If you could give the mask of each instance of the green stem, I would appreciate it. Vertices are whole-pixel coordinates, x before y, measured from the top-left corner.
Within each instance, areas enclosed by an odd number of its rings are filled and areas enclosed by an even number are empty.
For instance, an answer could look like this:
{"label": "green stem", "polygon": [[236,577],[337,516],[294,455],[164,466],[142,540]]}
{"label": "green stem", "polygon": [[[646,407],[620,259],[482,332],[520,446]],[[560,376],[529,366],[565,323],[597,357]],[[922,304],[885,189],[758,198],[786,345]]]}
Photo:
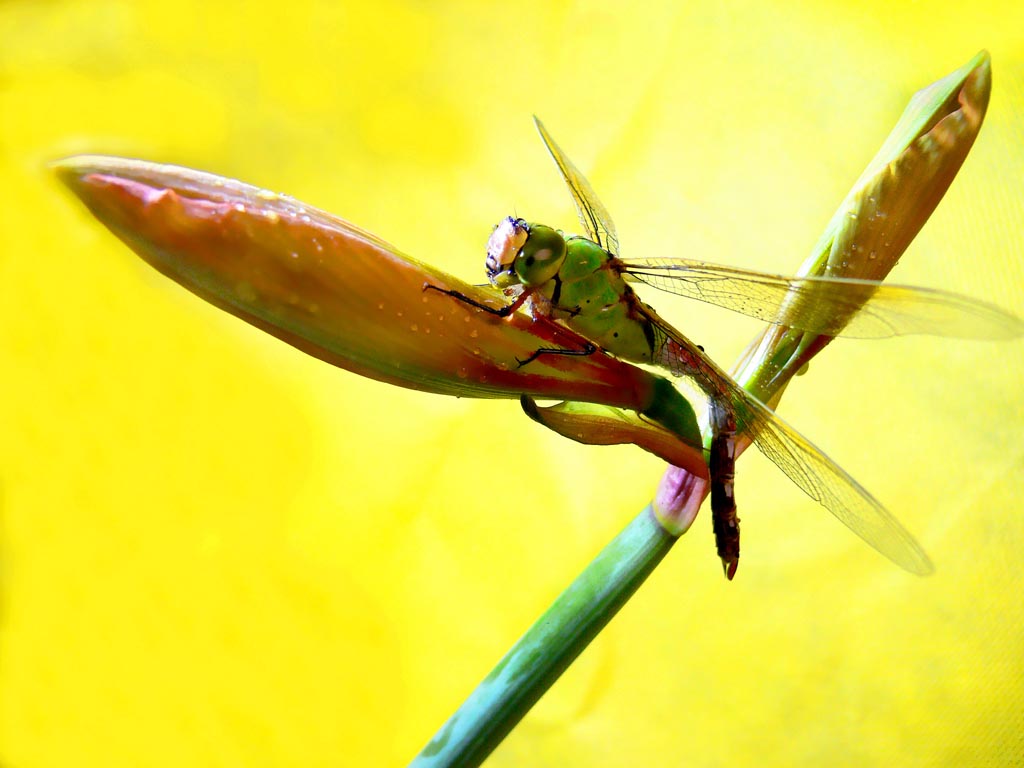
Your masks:
{"label": "green stem", "polygon": [[606,625],[666,555],[677,540],[657,523],[651,508],[647,507],[602,551],[512,648],[440,730],[412,763],[415,768],[480,765],[483,761]]}

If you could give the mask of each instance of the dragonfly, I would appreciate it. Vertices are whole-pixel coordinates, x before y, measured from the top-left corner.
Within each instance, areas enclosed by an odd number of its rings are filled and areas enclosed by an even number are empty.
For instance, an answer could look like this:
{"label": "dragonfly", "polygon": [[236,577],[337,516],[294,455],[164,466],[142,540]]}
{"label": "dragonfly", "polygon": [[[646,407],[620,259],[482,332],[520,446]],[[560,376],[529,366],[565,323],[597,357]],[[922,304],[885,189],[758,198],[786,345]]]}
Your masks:
{"label": "dragonfly", "polygon": [[572,196],[584,234],[568,235],[549,226],[510,216],[498,223],[488,241],[485,266],[490,283],[513,301],[499,308],[485,305],[455,291],[441,291],[503,318],[524,307],[531,313],[564,323],[588,342],[580,349],[537,349],[521,366],[544,354],[590,355],[599,348],[623,360],[656,366],[689,380],[707,399],[711,436],[708,449],[712,518],[717,550],[727,579],[734,577],[739,563],[739,525],[733,489],[736,438],[743,433],[803,491],[884,556],[913,574],[928,575],[935,568],[918,542],[886,508],[842,468],[720,368],[706,353],[638,297],[630,283],[643,283],[663,291],[713,304],[765,321],[823,335],[877,338],[912,333],[926,333],[967,338],[1011,338],[1024,335],[1024,321],[994,305],[950,292],[856,279],[819,276],[784,276],[679,257],[622,258],[615,223],[583,174],[576,168],[536,117],[534,123]]}

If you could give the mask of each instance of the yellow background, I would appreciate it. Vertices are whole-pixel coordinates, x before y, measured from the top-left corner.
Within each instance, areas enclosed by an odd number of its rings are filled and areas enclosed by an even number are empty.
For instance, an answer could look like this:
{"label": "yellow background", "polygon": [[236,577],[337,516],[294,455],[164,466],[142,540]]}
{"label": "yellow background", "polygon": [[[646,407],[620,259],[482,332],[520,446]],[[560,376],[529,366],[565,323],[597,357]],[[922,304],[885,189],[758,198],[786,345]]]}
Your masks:
{"label": "yellow background", "polygon": [[[516,403],[452,400],[384,386],[326,366],[210,307],[151,270],[89,217],[43,167],[48,159],[86,150],[185,164],[281,190],[350,219],[414,255],[470,280],[482,280],[483,245],[494,222],[510,213],[573,228],[572,205],[529,122],[537,112],[615,214],[625,255],[685,255],[777,271],[794,271],[913,93],[988,47],[995,77],[988,118],[960,176],[892,278],[967,293],[1024,311],[1024,5],[1008,2],[672,3],[631,11],[621,3],[291,3],[7,2],[0,4],[0,764],[7,766],[404,765],[555,595],[650,498],[662,467],[638,450],[588,448],[564,441],[525,420]],[[834,344],[788,392],[781,413],[878,495],[918,536],[937,564],[935,576],[919,580],[892,567],[815,506],[760,456],[744,458],[737,487],[745,549],[736,582],[723,580],[704,515],[617,619],[492,758],[491,765],[1006,765],[1024,754],[1024,448],[1024,345],[914,338]],[[722,311],[646,296],[726,365],[756,331],[756,323]]]}

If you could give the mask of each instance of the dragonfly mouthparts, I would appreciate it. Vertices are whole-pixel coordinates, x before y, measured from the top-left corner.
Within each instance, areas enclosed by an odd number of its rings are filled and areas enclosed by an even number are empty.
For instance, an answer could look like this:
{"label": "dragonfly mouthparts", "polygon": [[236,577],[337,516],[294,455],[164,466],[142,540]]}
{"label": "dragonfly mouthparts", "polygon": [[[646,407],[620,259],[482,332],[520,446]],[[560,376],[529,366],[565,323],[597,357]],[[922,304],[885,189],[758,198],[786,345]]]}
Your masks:
{"label": "dragonfly mouthparts", "polygon": [[490,281],[495,284],[502,272],[511,272],[514,260],[527,240],[529,233],[525,220],[508,216],[498,223],[488,241],[487,246],[486,269]]}

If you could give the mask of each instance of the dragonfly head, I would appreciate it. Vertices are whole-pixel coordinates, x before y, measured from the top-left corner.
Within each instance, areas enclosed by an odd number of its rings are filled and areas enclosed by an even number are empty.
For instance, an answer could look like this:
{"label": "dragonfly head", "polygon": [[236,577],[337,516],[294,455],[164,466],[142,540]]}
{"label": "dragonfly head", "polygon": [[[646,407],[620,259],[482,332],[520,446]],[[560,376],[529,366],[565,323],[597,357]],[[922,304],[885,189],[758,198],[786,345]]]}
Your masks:
{"label": "dragonfly head", "polygon": [[498,224],[488,241],[486,265],[489,281],[497,287],[503,289],[519,284],[529,287],[537,287],[551,280],[557,273],[565,258],[566,248],[565,240],[559,232],[544,225],[527,223],[524,219],[508,216]]}
{"label": "dragonfly head", "polygon": [[490,282],[497,287],[503,289],[520,282],[514,270],[514,264],[517,256],[529,237],[528,225],[524,220],[508,216],[496,226],[487,243],[486,269]]}

